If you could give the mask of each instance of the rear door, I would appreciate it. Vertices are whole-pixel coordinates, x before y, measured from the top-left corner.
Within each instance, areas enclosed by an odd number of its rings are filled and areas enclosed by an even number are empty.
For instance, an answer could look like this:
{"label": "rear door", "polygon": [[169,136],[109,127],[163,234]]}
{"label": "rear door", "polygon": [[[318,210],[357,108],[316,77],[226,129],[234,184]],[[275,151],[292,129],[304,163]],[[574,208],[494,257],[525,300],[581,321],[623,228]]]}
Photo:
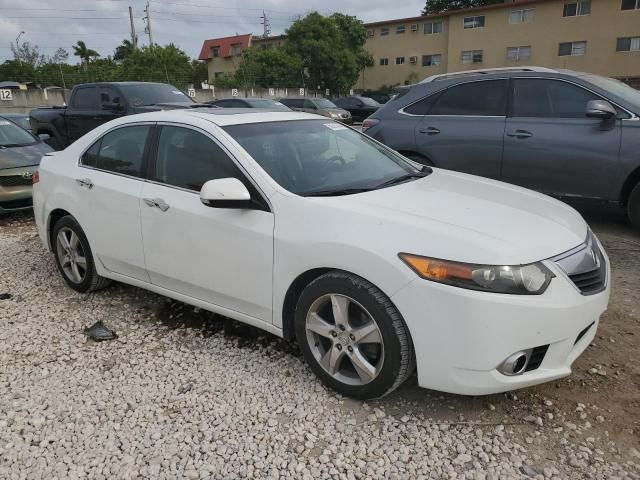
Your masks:
{"label": "rear door", "polygon": [[621,120],[617,120],[610,127],[604,128],[602,120],[586,117],[585,113],[587,101],[602,98],[579,85],[558,79],[530,78],[513,78],[511,89],[510,115],[506,123],[502,180],[553,195],[597,199],[608,198],[611,192],[613,178],[618,160],[621,138]]}
{"label": "rear door", "polygon": [[458,84],[404,108],[402,112],[409,115],[418,115],[423,116],[415,128],[415,138],[418,151],[429,159],[435,166],[492,178],[499,178],[501,167],[508,81],[503,79],[473,81]]}
{"label": "rear door", "polygon": [[65,117],[68,141],[69,145],[70,144],[103,123],[103,112],[99,102],[99,86],[87,86],[85,87],[78,87],[75,91],[71,103],[66,110]]}

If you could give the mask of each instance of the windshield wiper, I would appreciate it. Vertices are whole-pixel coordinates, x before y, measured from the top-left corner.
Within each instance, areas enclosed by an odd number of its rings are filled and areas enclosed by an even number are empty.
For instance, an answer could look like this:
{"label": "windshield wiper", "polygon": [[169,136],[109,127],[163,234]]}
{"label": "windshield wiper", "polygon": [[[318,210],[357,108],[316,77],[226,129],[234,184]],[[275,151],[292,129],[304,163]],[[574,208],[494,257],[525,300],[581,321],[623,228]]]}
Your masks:
{"label": "windshield wiper", "polygon": [[400,183],[407,181],[411,179],[424,178],[430,174],[426,172],[415,172],[413,173],[408,173],[394,178],[381,183],[376,186],[376,188],[382,188]]}
{"label": "windshield wiper", "polygon": [[18,144],[14,143],[12,144],[0,144],[0,148],[10,148],[23,146],[23,144]]}
{"label": "windshield wiper", "polygon": [[366,192],[376,189],[371,187],[363,187],[361,188],[346,188],[342,189],[320,190],[301,192],[299,194],[300,196],[307,197],[336,196],[347,195]]}

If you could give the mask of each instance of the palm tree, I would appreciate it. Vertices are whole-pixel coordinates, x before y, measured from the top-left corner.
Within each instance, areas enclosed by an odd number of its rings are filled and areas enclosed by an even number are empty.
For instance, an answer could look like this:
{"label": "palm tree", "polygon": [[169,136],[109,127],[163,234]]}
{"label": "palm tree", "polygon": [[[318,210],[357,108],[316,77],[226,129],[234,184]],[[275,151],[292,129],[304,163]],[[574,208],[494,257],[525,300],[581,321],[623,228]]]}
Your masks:
{"label": "palm tree", "polygon": [[79,57],[81,60],[81,65],[86,69],[88,64],[92,58],[94,59],[100,56],[98,52],[92,49],[88,49],[84,41],[80,40],[77,44],[72,47],[74,51],[74,55]]}
{"label": "palm tree", "polygon": [[129,55],[133,52],[134,46],[131,41],[124,39],[122,44],[116,47],[113,58],[116,61],[120,61],[125,59]]}

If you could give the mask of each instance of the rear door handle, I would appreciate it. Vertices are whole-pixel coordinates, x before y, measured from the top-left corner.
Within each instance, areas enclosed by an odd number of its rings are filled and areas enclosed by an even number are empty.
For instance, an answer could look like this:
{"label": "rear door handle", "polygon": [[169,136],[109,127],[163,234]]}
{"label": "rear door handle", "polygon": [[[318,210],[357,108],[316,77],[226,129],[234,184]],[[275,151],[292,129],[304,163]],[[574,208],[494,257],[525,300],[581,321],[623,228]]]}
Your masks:
{"label": "rear door handle", "polygon": [[84,178],[82,179],[76,179],[76,181],[81,187],[85,187],[88,189],[94,188],[93,187],[94,185],[90,178]]}
{"label": "rear door handle", "polygon": [[439,134],[440,132],[441,131],[437,128],[433,127],[428,127],[424,128],[420,128],[419,131],[421,133],[432,135]]}
{"label": "rear door handle", "polygon": [[507,132],[507,136],[519,138],[523,139],[532,137],[534,135],[530,132],[525,130],[521,130],[519,129],[511,132]]}
{"label": "rear door handle", "polygon": [[170,207],[163,199],[159,198],[151,199],[153,198],[144,198],[143,200],[147,205],[151,207],[155,207],[159,208],[162,212],[166,212]]}

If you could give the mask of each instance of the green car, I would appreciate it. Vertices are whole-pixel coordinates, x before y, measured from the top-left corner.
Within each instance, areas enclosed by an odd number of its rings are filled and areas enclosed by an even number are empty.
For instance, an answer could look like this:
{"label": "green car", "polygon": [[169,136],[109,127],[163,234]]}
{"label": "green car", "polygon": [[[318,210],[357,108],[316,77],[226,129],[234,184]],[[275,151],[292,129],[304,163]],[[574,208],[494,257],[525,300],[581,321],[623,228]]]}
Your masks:
{"label": "green car", "polygon": [[10,120],[0,116],[0,214],[20,210],[27,210],[32,208],[32,179],[43,155],[54,150],[39,138],[19,126]]}

